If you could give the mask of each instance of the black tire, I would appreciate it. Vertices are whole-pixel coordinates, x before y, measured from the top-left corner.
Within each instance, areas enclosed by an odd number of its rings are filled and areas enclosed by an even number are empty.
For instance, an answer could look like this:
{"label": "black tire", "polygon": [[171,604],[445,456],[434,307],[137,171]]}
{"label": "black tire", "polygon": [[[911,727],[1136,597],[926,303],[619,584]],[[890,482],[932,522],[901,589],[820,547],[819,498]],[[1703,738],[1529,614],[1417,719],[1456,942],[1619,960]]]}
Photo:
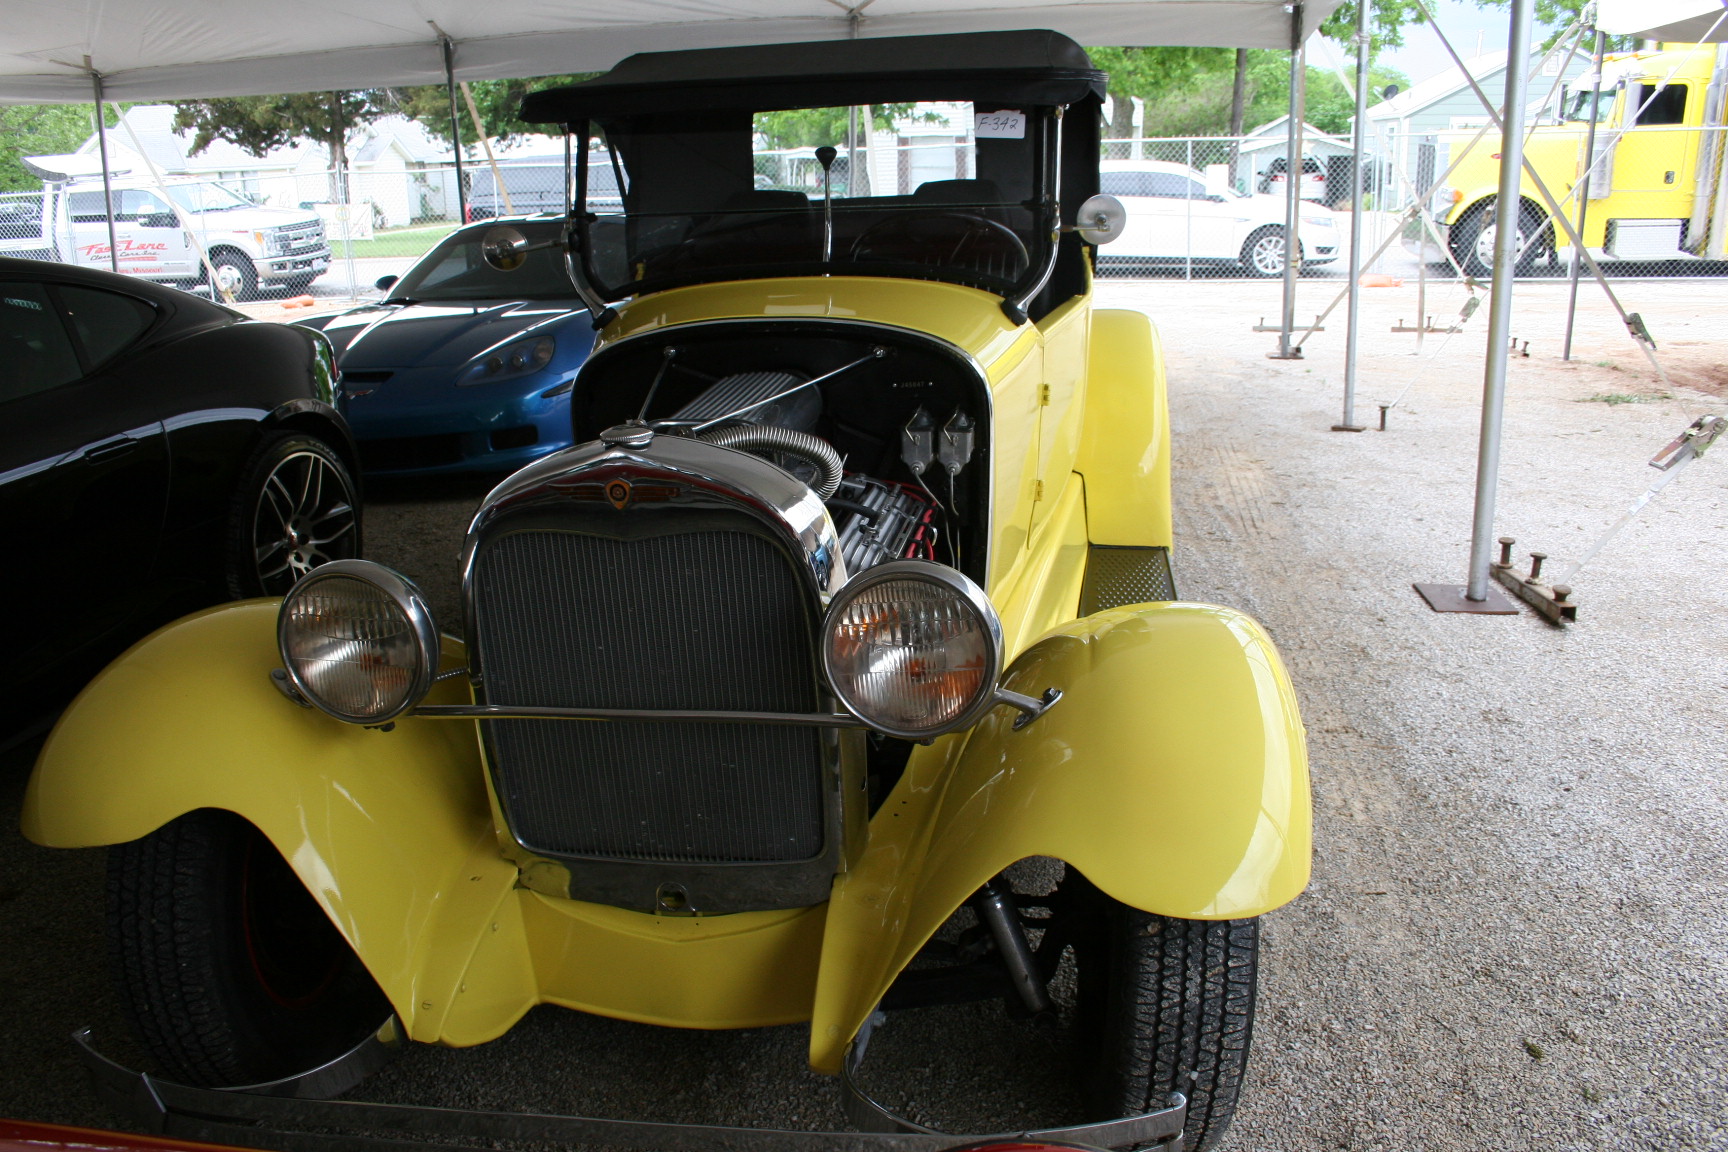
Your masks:
{"label": "black tire", "polygon": [[286,279],[282,282],[286,295],[291,297],[306,293],[314,279],[316,279],[316,274],[297,274]]}
{"label": "black tire", "polygon": [[236,598],[282,595],[311,568],[329,560],[359,557],[361,553],[361,533],[357,486],[342,458],[322,440],[304,433],[278,432],[262,440],[242,470],[230,511],[226,568],[228,591]]}
{"label": "black tire", "polygon": [[[1493,274],[1493,252],[1497,229],[1497,198],[1492,198],[1470,208],[1449,231],[1447,241],[1453,258],[1466,275],[1479,279],[1487,279]],[[1552,228],[1537,209],[1520,202],[1514,271],[1520,275],[1527,275],[1545,255],[1553,252]]]}
{"label": "black tire", "polygon": [[[206,809],[187,814],[141,839],[110,849],[107,892],[110,939],[123,1002],[147,1047],[171,1078],[199,1086],[222,1087],[261,1083],[307,1071],[349,1051],[391,1019],[391,1006],[347,943],[267,839],[248,822],[229,812]],[[322,1089],[336,1095],[354,1084],[327,1082]]]}
{"label": "black tire", "polygon": [[203,281],[209,283],[211,267],[215,270],[216,282],[212,289],[212,298],[220,304],[228,299],[223,290],[225,286],[230,290],[234,301],[250,301],[257,298],[258,279],[255,266],[247,254],[235,249],[222,247],[209,250],[209,267],[204,270]]}
{"label": "black tire", "polygon": [[1284,272],[1285,250],[1285,236],[1283,226],[1267,226],[1253,232],[1244,243],[1240,256],[1241,264],[1250,276],[1265,278],[1282,276]]}
{"label": "black tire", "polygon": [[1220,1141],[1234,1116],[1249,1053],[1256,994],[1258,933],[1257,920],[1190,921],[1154,915],[1114,902],[1080,879],[1063,886],[1080,888],[1084,919],[1072,938],[1077,962],[1076,1024],[1092,1107],[1099,1116],[1114,1117],[1143,1113],[1165,1106],[1171,1092],[1180,1091],[1188,1098],[1183,1148],[1189,1152],[1205,1152]]}

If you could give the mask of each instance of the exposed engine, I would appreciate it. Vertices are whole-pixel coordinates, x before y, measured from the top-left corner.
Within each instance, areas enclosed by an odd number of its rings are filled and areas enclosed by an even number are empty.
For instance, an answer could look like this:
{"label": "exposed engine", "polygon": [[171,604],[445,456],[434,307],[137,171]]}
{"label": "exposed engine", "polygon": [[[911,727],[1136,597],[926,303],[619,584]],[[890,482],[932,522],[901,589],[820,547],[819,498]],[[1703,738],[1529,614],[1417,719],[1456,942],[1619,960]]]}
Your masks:
{"label": "exposed engine", "polygon": [[705,441],[762,455],[809,485],[824,501],[838,531],[846,570],[851,574],[890,560],[905,558],[938,559],[940,505],[922,484],[921,475],[938,456],[953,476],[971,456],[971,420],[962,413],[950,421],[939,449],[934,419],[920,406],[902,434],[902,458],[917,483],[899,483],[845,470],[839,452],[812,431],[823,413],[821,395],[805,376],[783,371],[756,371],[723,377],[663,422]]}

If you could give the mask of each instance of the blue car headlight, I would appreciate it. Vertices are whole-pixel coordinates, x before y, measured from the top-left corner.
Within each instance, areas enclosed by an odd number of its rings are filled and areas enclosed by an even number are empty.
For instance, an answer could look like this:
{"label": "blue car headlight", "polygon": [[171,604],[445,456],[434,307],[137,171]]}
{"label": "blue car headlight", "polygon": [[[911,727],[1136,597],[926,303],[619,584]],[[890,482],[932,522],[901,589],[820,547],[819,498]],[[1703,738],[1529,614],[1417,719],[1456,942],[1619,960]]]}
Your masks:
{"label": "blue car headlight", "polygon": [[519,341],[491,351],[478,358],[463,370],[456,382],[461,385],[476,385],[523,376],[539,371],[552,361],[556,348],[555,341],[550,335],[535,339]]}

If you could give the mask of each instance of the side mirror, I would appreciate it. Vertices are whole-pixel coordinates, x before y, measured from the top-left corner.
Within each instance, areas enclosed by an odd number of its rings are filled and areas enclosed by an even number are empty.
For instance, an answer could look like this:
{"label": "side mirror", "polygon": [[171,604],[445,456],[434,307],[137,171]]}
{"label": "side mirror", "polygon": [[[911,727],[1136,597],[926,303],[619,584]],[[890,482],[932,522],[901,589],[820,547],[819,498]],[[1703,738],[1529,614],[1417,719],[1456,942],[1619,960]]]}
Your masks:
{"label": "side mirror", "polygon": [[520,230],[507,226],[497,226],[485,231],[480,244],[482,257],[488,266],[500,272],[509,272],[519,269],[526,262],[530,242]]}
{"label": "side mirror", "polygon": [[375,288],[380,291],[387,291],[398,282],[400,278],[395,275],[388,275],[378,278],[375,282]]}
{"label": "side mirror", "polygon": [[138,219],[139,224],[144,227],[153,228],[179,228],[179,221],[173,213],[142,214]]}
{"label": "side mirror", "polygon": [[1077,232],[1083,240],[1094,245],[1107,244],[1120,236],[1125,228],[1126,220],[1126,209],[1116,197],[1104,193],[1090,198],[1082,204],[1077,214],[1076,221],[1070,230]]}

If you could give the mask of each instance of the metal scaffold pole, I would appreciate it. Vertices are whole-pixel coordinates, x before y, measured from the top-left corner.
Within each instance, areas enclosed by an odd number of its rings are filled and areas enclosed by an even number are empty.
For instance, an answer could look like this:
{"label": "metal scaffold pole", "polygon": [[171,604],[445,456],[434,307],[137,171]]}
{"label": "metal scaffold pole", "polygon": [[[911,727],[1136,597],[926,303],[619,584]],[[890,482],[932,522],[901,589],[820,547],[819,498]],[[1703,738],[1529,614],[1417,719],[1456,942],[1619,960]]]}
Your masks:
{"label": "metal scaffold pole", "polygon": [[[1578,192],[1578,210],[1577,231],[1581,239],[1584,233],[1593,169],[1595,165],[1595,150],[1599,113],[1603,62],[1606,38],[1598,29],[1594,37],[1592,102],[1586,141],[1584,171]],[[1570,361],[1571,357],[1578,288],[1583,262],[1582,245],[1573,245],[1570,263],[1567,318],[1561,359]]]}
{"label": "metal scaffold pole", "polygon": [[1518,228],[1501,226],[1509,210],[1514,222],[1519,213],[1527,91],[1533,0],[1512,0],[1504,99],[1500,114],[1501,140],[1499,181],[1494,210],[1497,221],[1494,237],[1493,262],[1471,551],[1466,584],[1416,584],[1416,589],[1436,612],[1516,614],[1518,608],[1491,586],[1491,565],[1494,559],[1493,525],[1502,429],[1513,282],[1518,251]]}
{"label": "metal scaffold pole", "polygon": [[1466,599],[1477,604],[1487,601],[1495,541],[1493,530],[1501,439],[1513,284],[1518,253],[1518,228],[1506,224],[1518,220],[1524,139],[1523,130],[1528,81],[1524,63],[1529,59],[1533,0],[1513,0],[1508,45],[1505,98],[1502,113],[1502,137],[1500,175],[1496,211],[1500,224],[1496,226],[1474,517]]}
{"label": "metal scaffold pole", "polygon": [[1303,356],[1300,346],[1291,343],[1294,326],[1296,282],[1300,266],[1300,249],[1298,235],[1300,188],[1302,173],[1302,121],[1305,114],[1305,58],[1303,48],[1303,5],[1291,4],[1290,90],[1287,132],[1285,258],[1279,344],[1278,350],[1267,354],[1272,359],[1299,359]]}
{"label": "metal scaffold pole", "polygon": [[1359,432],[1365,429],[1355,421],[1354,411],[1359,357],[1359,311],[1362,268],[1362,217],[1364,208],[1362,170],[1365,147],[1370,50],[1369,18],[1370,0],[1357,0],[1355,103],[1352,143],[1350,251],[1343,409],[1340,421],[1331,430]]}
{"label": "metal scaffold pole", "polygon": [[109,241],[109,261],[113,272],[118,273],[118,254],[111,173],[105,126],[103,81],[100,73],[91,70],[95,110],[95,126],[101,162],[105,212]]}

